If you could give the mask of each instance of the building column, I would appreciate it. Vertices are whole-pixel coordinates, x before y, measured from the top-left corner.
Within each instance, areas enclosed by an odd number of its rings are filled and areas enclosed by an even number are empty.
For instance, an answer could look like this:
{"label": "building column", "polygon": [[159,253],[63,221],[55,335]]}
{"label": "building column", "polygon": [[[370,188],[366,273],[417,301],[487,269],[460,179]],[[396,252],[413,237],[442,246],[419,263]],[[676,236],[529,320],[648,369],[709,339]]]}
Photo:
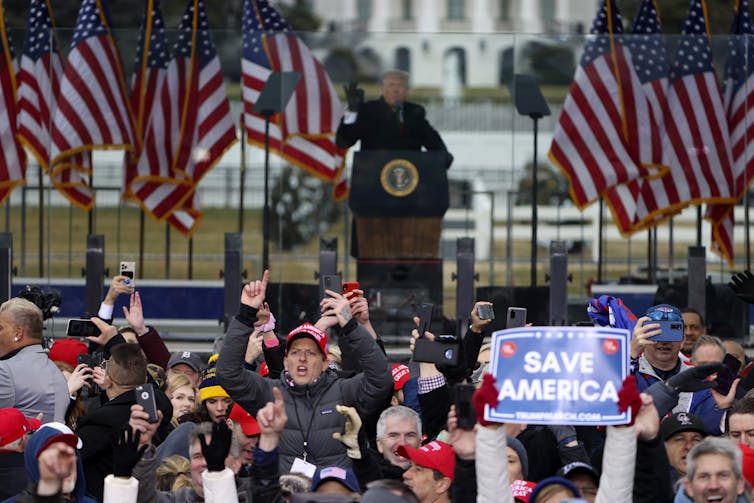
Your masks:
{"label": "building column", "polygon": [[372,15],[369,21],[369,32],[388,32],[388,23],[390,11],[389,0],[372,0]]}
{"label": "building column", "polygon": [[491,14],[492,10],[489,0],[472,0],[471,25],[471,31],[474,33],[486,33],[494,31],[494,20]]}

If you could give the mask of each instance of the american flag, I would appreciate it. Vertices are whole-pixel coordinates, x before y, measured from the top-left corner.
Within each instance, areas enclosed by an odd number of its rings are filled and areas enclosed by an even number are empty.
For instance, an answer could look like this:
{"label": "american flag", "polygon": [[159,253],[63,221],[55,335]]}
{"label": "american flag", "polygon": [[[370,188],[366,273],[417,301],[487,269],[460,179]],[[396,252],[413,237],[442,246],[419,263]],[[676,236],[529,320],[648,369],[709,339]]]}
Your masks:
{"label": "american flag", "polygon": [[[664,118],[667,112],[666,103],[666,96],[668,85],[669,67],[667,59],[667,50],[664,43],[656,7],[654,0],[643,0],[633,24],[632,36],[628,37],[627,45],[631,51],[633,64],[649,106],[651,117],[649,127],[652,133],[640,152],[641,161],[661,167],[659,174],[667,172],[669,167],[662,165],[662,152],[665,134],[664,127]],[[605,198],[612,212],[619,231],[625,236],[649,226],[655,225],[668,216],[663,213],[657,214],[647,212],[642,196],[642,190],[647,185],[644,178],[627,182],[608,189]],[[664,193],[651,198],[652,202],[656,199],[667,200]]]}
{"label": "american flag", "polygon": [[649,124],[651,112],[631,62],[630,52],[617,35],[622,33],[621,20],[613,0],[603,0],[592,27],[591,34],[586,43],[583,56],[559,118],[549,153],[550,160],[569,178],[571,195],[577,207],[583,208],[600,197],[609,187],[647,176],[650,172],[647,166],[642,166],[641,152],[651,160],[652,149],[644,149],[641,145],[651,144]]}
{"label": "american flag", "polygon": [[335,134],[343,109],[342,105],[324,68],[302,41],[291,30],[287,23],[267,0],[244,0],[243,16],[242,91],[244,106],[244,123],[249,144],[264,146],[265,138],[265,119],[252,110],[269,75],[277,71],[297,71],[303,76],[283,113],[273,116],[270,123],[270,149],[291,163],[307,171],[320,179],[334,184],[334,193],[336,200],[345,197],[347,192],[344,175],[345,150],[335,146]]}
{"label": "american flag", "polygon": [[[726,63],[723,100],[730,133],[733,162],[733,184],[735,198],[740,199],[745,195],[754,175],[754,103],[754,39],[754,35],[747,0],[739,0],[738,10],[734,18],[728,45],[728,58]],[[712,229],[712,250],[728,261],[729,265],[733,267],[734,251],[734,205],[712,205],[708,207],[707,213],[715,223]]]}
{"label": "american flag", "polygon": [[57,94],[57,105],[52,122],[50,162],[52,183],[74,204],[84,209],[90,209],[94,203],[94,192],[87,178],[92,175],[91,167],[82,165],[80,153],[99,148],[132,150],[135,143],[133,120],[127,99],[120,57],[116,43],[112,37],[104,8],[100,0],[84,0],[79,12],[69,56]]}
{"label": "american flag", "polygon": [[646,182],[642,190],[642,198],[648,215],[678,211],[687,205],[708,202],[733,203],[730,141],[721,92],[712,64],[712,55],[702,0],[692,0],[670,76],[671,83],[667,95],[667,112],[665,117],[666,141],[663,149],[665,162],[671,170],[663,177]]}
{"label": "american flag", "polygon": [[141,156],[137,168],[138,173],[131,186],[134,195],[143,203],[143,207],[159,220],[167,219],[176,228],[189,238],[195,231],[201,216],[195,191],[199,182],[237,140],[219,60],[210,37],[204,1],[190,0],[178,30],[178,39],[173,50],[174,56],[169,62],[160,92],[158,106],[151,115]]}
{"label": "american flag", "polygon": [[12,43],[9,35],[6,30],[4,10],[0,3],[0,43],[2,47],[2,56],[0,60],[0,147],[3,151],[0,155],[0,204],[5,202],[14,188],[25,183],[26,155],[16,136],[17,132],[16,123],[17,116],[16,101],[16,68]]}
{"label": "american flag", "polygon": [[[51,140],[50,127],[55,108],[55,92],[59,87],[63,66],[63,62],[57,41],[52,32],[54,21],[50,6],[46,0],[32,0],[18,79],[18,138],[29,150],[43,169],[49,173],[50,149]],[[71,155],[70,164],[83,167],[83,171],[91,170],[91,153],[87,151]],[[66,184],[67,193],[75,193],[81,180],[80,171],[74,170],[66,174],[76,182]],[[55,187],[61,188],[63,172],[58,171],[59,176],[52,180]]]}

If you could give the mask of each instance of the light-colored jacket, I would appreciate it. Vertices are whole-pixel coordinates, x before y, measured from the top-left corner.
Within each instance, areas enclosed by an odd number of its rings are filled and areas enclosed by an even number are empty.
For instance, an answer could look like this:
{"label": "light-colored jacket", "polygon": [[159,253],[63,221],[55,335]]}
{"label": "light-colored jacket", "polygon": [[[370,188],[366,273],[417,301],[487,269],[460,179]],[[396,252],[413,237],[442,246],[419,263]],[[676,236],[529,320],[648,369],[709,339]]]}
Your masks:
{"label": "light-colored jacket", "polygon": [[36,417],[39,413],[43,413],[41,421],[45,423],[55,421],[65,423],[65,415],[70,400],[66,379],[62,373],[48,357],[41,344],[34,344],[22,348],[15,354],[9,358],[0,360],[0,408],[11,407],[17,408],[27,417]]}
{"label": "light-colored jacket", "polygon": [[[616,428],[608,427],[603,460],[602,473],[596,503],[632,503],[632,498],[637,444],[635,427]],[[513,498],[508,480],[508,468],[507,457],[499,454],[505,452],[506,440],[504,428],[492,429],[479,425],[477,430],[476,451],[477,503],[513,503]]]}
{"label": "light-colored jacket", "polygon": [[[202,478],[205,503],[238,503],[239,501],[233,472],[226,467],[222,472],[210,472],[206,470],[202,473]],[[134,476],[126,480],[116,478],[112,475],[108,475],[105,479],[103,503],[137,503],[139,491],[139,482]],[[192,494],[195,500],[202,501],[192,490],[184,489],[183,493]],[[163,494],[157,501],[174,501],[168,496]],[[187,498],[188,502],[193,500]]]}

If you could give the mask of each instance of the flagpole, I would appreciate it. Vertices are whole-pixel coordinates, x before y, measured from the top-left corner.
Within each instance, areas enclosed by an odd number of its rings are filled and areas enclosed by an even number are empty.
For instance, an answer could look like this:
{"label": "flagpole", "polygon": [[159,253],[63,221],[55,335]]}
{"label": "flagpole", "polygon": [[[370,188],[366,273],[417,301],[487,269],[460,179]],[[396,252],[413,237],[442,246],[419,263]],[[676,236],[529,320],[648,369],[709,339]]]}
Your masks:
{"label": "flagpole", "polygon": [[262,269],[264,271],[269,269],[269,249],[270,227],[270,222],[269,193],[269,136],[270,114],[265,115],[265,153],[264,176],[264,196],[263,219],[263,246]]}
{"label": "flagpole", "polygon": [[169,279],[171,274],[171,235],[170,222],[166,223],[165,240],[166,257],[165,264],[165,279]]}
{"label": "flagpole", "polygon": [[240,115],[240,119],[239,123],[241,127],[241,146],[240,159],[239,202],[238,227],[238,232],[243,236],[244,224],[244,203],[245,191],[246,161],[245,157],[246,155],[246,134],[243,120],[244,116],[243,111]]}
{"label": "flagpole", "polygon": [[598,248],[597,283],[600,284],[603,282],[603,243],[604,221],[604,199],[600,198],[599,203],[598,226]]}
{"label": "flagpole", "polygon": [[143,278],[144,264],[144,252],[145,230],[145,213],[143,209],[140,210],[139,235],[139,270]]}
{"label": "flagpole", "polygon": [[40,278],[44,276],[44,262],[43,258],[44,248],[44,210],[43,177],[44,173],[41,164],[38,168],[39,173],[38,192],[38,202],[39,210],[38,214],[39,224],[39,241],[38,245],[39,275]]}

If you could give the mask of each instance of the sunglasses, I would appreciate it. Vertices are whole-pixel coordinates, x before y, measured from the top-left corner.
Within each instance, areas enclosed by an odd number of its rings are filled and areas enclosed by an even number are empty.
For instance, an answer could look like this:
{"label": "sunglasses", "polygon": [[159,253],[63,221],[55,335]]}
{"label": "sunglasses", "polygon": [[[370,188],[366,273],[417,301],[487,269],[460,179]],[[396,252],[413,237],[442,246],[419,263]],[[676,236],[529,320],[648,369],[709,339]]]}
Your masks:
{"label": "sunglasses", "polygon": [[650,319],[656,321],[668,320],[673,321],[682,321],[682,317],[674,312],[669,312],[656,310],[646,314]]}

